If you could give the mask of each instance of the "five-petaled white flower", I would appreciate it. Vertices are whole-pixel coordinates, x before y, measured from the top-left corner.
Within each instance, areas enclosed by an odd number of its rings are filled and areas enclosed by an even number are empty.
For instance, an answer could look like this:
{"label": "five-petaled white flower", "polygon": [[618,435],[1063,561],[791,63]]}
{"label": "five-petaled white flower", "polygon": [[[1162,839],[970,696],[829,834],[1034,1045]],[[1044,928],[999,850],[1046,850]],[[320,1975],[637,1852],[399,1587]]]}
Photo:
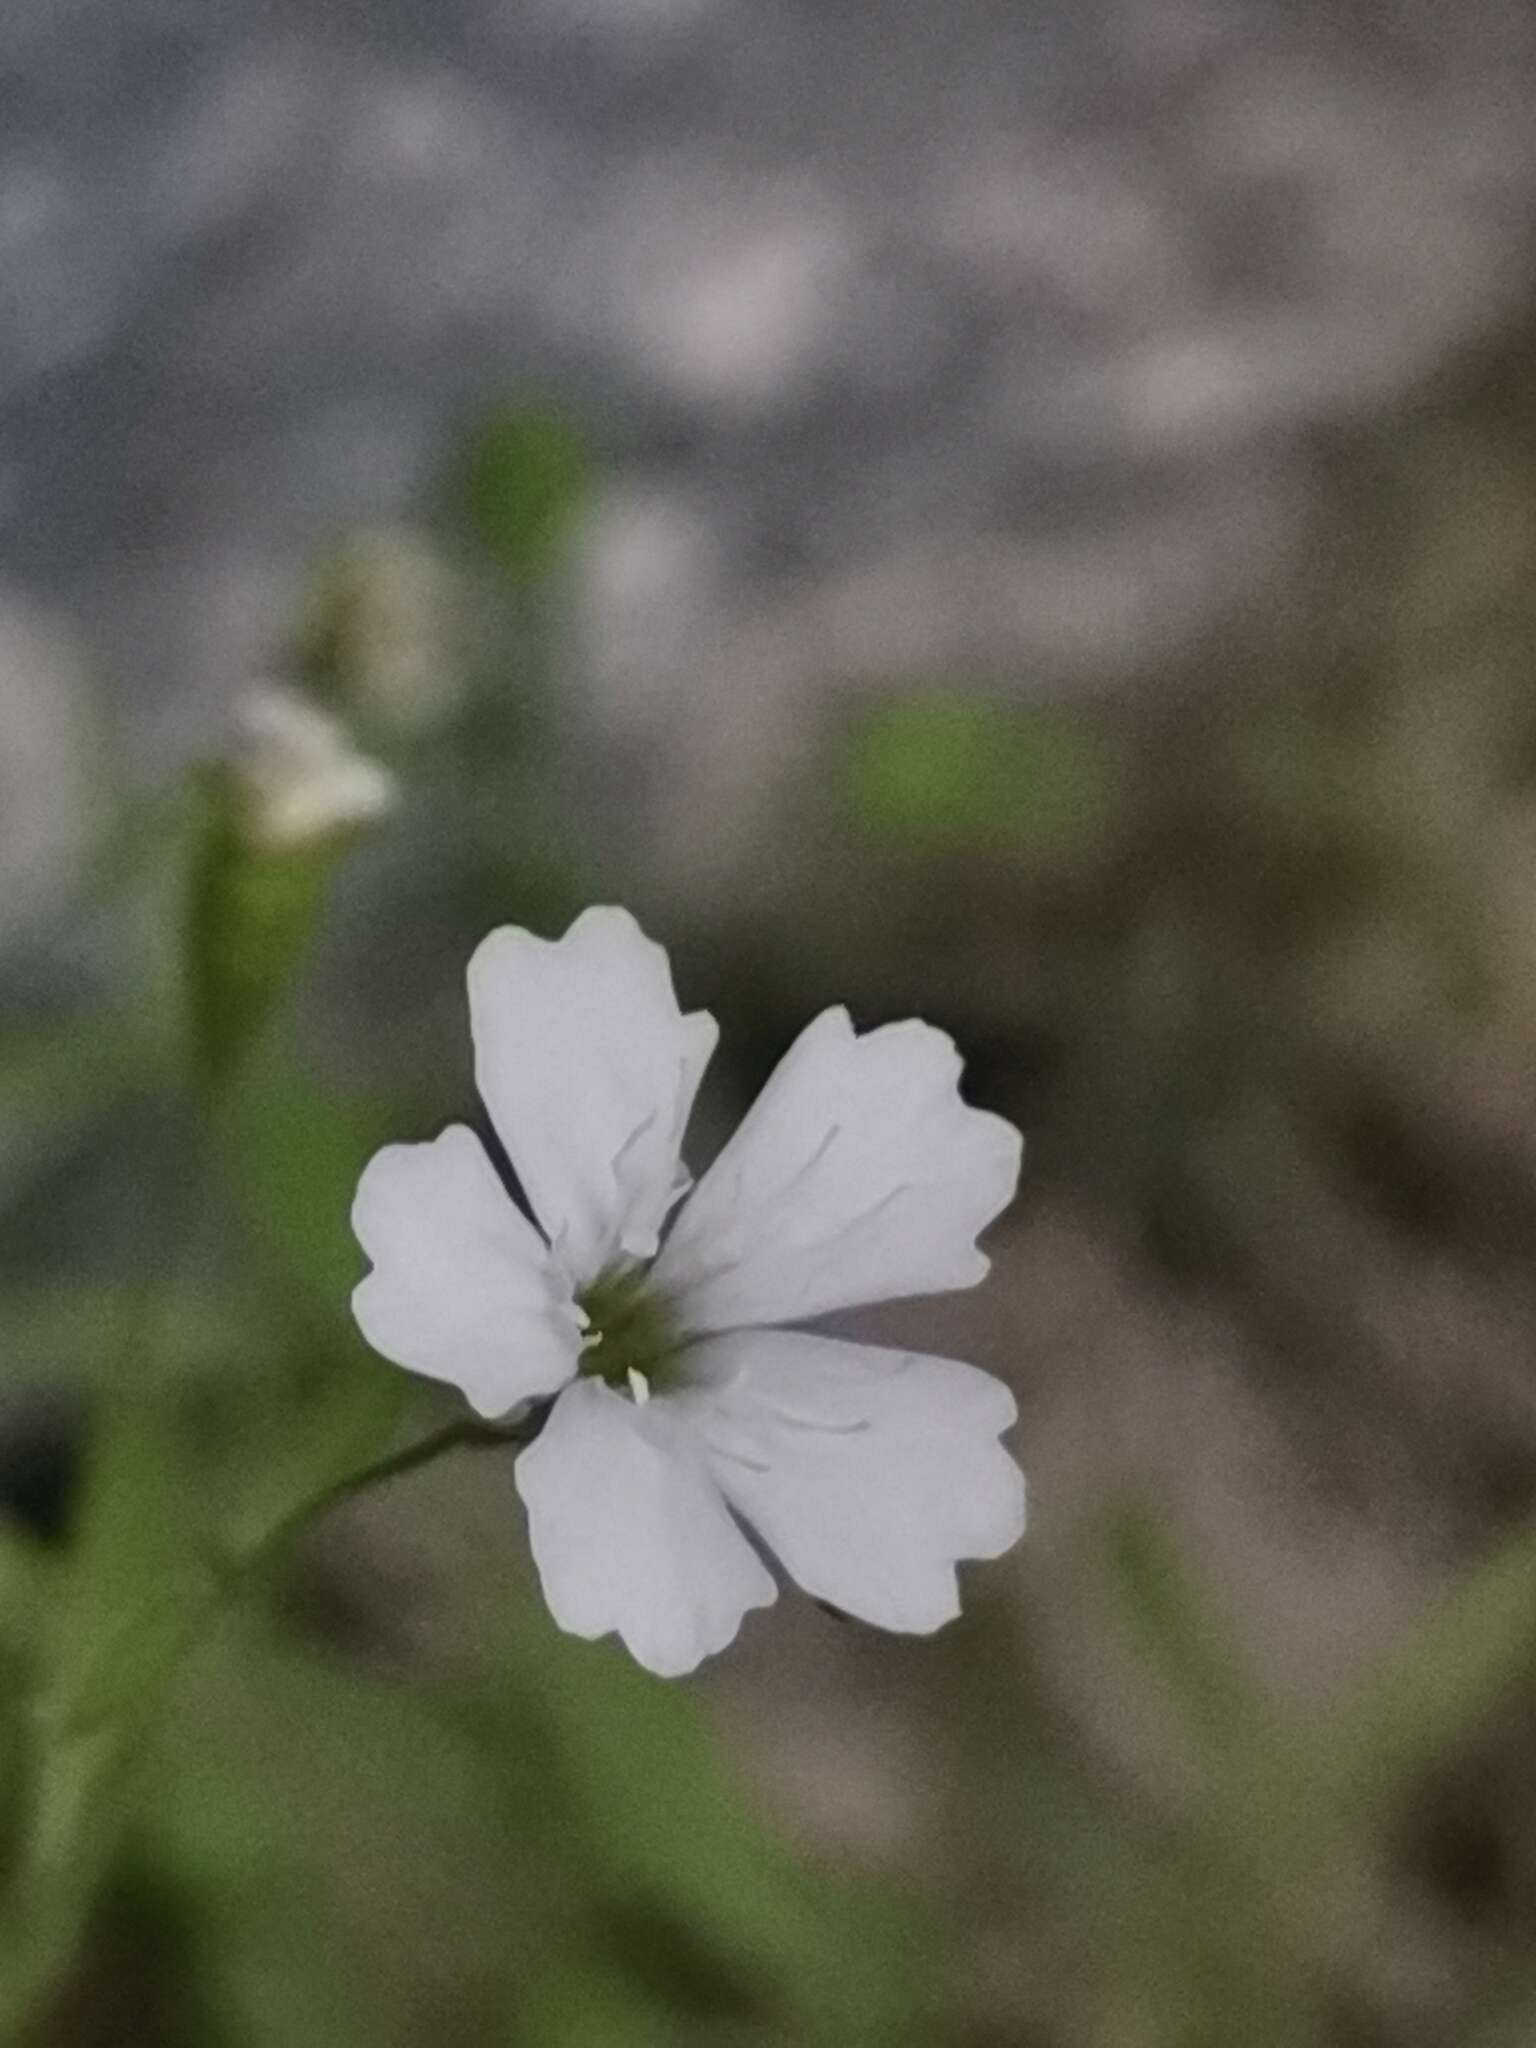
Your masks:
{"label": "five-petaled white flower", "polygon": [[429,1143],[385,1147],[363,1172],[353,1226],[374,1267],[354,1293],[354,1314],[371,1345],[396,1364],[458,1387],[481,1416],[498,1419],[555,1396],[541,1431],[515,1464],[543,1589],[557,1623],[584,1638],[616,1631],[640,1663],[665,1676],[686,1672],[731,1641],[745,1612],[777,1596],[763,1551],[819,1600],[888,1629],[929,1633],[957,1614],[956,1560],[999,1556],[1024,1528],[1024,1478],[998,1439],[1016,1415],[1003,1384],[968,1364],[852,1343],[783,1326],[857,1304],[973,1286],[989,1268],[974,1239],[1015,1192],[1022,1142],[1011,1124],[960,1099],[958,1054],[945,1034],[914,1020],[856,1034],[844,1009],[827,1009],[800,1034],[737,1131],[667,1226],[690,1181],[679,1163],[683,1129],[718,1030],[708,1013],[680,1014],[665,952],[621,909],[587,910],[557,942],[511,927],[494,931],[474,953],[468,977],[478,1088],[543,1232],[514,1204],[476,1135],[457,1124]]}

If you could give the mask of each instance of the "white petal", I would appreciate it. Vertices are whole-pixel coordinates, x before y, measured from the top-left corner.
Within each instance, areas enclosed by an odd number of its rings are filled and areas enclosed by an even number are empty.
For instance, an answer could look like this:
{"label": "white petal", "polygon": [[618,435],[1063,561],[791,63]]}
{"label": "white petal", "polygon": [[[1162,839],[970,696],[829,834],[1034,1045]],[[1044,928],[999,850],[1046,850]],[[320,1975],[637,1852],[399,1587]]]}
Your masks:
{"label": "white petal", "polygon": [[561,1628],[589,1640],[615,1630],[637,1661],[661,1676],[682,1675],[731,1641],[746,1610],[770,1604],[777,1595],[774,1581],[739,1530],[686,1428],[665,1414],[659,1400],[638,1407],[594,1378],[582,1378],[560,1395],[541,1434],[516,1462],[516,1484],[528,1510],[532,1548],[549,1608]]}
{"label": "white petal", "polygon": [[959,1613],[955,1560],[997,1557],[1022,1535],[1025,1516],[1024,1476],[997,1438],[1016,1418],[1014,1398],[999,1380],[964,1363],[771,1329],[708,1339],[690,1353],[696,1375],[694,1389],[673,1398],[703,1441],[715,1478],[731,1504],[805,1590],[852,1615],[889,1629],[927,1634]]}
{"label": "white petal", "polygon": [[707,1013],[680,1014],[665,953],[623,909],[596,908],[582,914],[559,941],[547,941],[517,927],[503,927],[485,938],[469,963],[469,992],[478,1088],[538,1217],[578,1281],[590,1280],[620,1249],[648,1257],[677,1191],[681,1137],[699,1080],[717,1039],[717,1026]]}
{"label": "white petal", "polygon": [[480,1415],[503,1416],[521,1401],[557,1390],[576,1370],[581,1338],[574,1310],[542,1239],[508,1196],[476,1135],[462,1125],[449,1127],[432,1143],[388,1146],[375,1155],[361,1176],[352,1211],[353,1229],[375,1268],[353,1292],[353,1312],[369,1344],[398,1365],[459,1387]]}
{"label": "white petal", "polygon": [[975,1235],[1013,1198],[1023,1142],[1006,1120],[963,1103],[958,1091],[961,1061],[948,1035],[912,1019],[856,1036],[845,1009],[823,1011],[793,1044],[739,1128],[687,1202],[656,1266],[657,1283],[673,1295],[685,1325],[694,1332],[793,1321],[849,1305],[973,1286],[989,1268]]}

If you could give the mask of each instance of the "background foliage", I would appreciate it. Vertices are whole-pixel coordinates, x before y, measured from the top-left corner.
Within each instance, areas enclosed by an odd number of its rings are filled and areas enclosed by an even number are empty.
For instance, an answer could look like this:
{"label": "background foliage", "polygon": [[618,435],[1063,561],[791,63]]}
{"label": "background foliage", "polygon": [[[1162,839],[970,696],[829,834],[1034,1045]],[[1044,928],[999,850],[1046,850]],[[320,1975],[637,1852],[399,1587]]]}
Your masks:
{"label": "background foliage", "polygon": [[[567,570],[593,462],[566,418],[508,401],[465,430],[412,536],[345,536],[316,563],[274,661],[399,775],[402,806],[379,830],[294,857],[255,855],[232,826],[223,768],[171,788],[118,790],[82,891],[13,936],[0,963],[0,1282],[7,1518],[0,1550],[0,2014],[17,2042],[226,2044],[1037,2043],[1082,2048],[1526,2043],[1536,2031],[1536,1845],[1531,1062],[1536,1046],[1532,552],[1478,547],[1479,493],[1467,486],[1459,584],[1445,568],[1440,502],[1492,447],[1536,507],[1536,453],[1524,356],[1446,384],[1414,431],[1341,440],[1332,553],[1283,629],[1221,646],[1149,699],[1022,706],[987,675],[943,674],[844,703],[712,888],[689,898],[629,861],[569,679]],[[364,1351],[346,1310],[359,1263],[345,1215],[370,1149],[473,1110],[460,981],[469,946],[498,920],[555,929],[588,900],[627,899],[672,943],[685,995],[721,1012],[726,1052],[704,1115],[716,1130],[816,1006],[849,998],[862,1020],[920,1010],[957,1032],[978,1094],[1031,1131],[1033,1178],[979,1297],[854,1321],[993,1365],[1019,1389],[1036,1524],[1018,1557],[971,1577],[966,1618],[933,1643],[886,1642],[799,1605],[775,1611],[704,1681],[670,1687],[552,1630],[532,1589],[507,1470],[477,1452],[330,1511],[294,1541],[292,1519],[443,1408]],[[1425,446],[1462,451],[1425,483]]]}

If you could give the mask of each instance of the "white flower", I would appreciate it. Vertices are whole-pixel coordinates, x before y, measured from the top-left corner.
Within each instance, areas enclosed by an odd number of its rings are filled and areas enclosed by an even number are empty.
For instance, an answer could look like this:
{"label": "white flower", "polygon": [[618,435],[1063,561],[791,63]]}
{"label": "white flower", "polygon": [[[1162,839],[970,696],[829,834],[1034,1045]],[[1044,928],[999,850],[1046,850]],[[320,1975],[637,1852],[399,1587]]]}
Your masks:
{"label": "white flower", "polygon": [[231,763],[243,804],[246,828],[255,844],[268,852],[282,852],[310,845],[371,821],[390,811],[397,800],[396,781],[387,768],[355,749],[343,724],[292,690],[279,684],[261,683],[249,687],[235,705],[236,740]]}
{"label": "white flower", "polygon": [[555,943],[509,927],[490,934],[469,964],[469,995],[479,1089],[543,1232],[514,1205],[476,1136],[456,1125],[428,1144],[389,1146],[368,1164],[355,1197],[353,1226],[374,1267],[352,1299],[367,1340],[395,1363],[458,1387],[485,1418],[555,1397],[541,1432],[516,1463],[544,1593],[559,1625],[585,1638],[616,1631],[642,1665],[680,1675],[733,1639],[744,1612],[777,1596],[761,1548],[817,1599],[888,1629],[929,1633],[957,1614],[956,1560],[999,1556],[1023,1532],[1023,1475],[997,1439],[1016,1417],[1003,1384],[967,1364],[857,1344],[780,1327],[854,1304],[974,1285],[989,1267],[974,1238],[1015,1192],[1022,1142],[1011,1125],[960,1100],[957,1052],[945,1034],[914,1020],[856,1034],[844,1009],[826,1010],[798,1038],[729,1143],[665,1229],[688,1184],[679,1149],[697,1086],[718,1034],[711,1016],[679,1013],[666,956],[621,909],[590,909]]}

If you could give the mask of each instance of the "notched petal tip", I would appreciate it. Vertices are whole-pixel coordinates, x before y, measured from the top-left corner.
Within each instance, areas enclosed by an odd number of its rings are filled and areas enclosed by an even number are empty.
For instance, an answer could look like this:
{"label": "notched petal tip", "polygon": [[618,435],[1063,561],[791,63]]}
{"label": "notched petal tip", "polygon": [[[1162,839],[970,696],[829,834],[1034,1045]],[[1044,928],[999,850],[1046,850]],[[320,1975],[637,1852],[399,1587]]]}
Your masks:
{"label": "notched petal tip", "polygon": [[958,1572],[953,1564],[929,1591],[926,1604],[914,1597],[905,1613],[881,1623],[889,1632],[918,1637],[931,1637],[960,1618],[962,1611]]}
{"label": "notched petal tip", "polygon": [[862,1303],[974,1286],[991,1265],[975,1239],[1014,1198],[1022,1161],[1022,1137],[1003,1117],[968,1104],[958,1090],[963,1063],[951,1037],[914,1018],[857,1034],[845,1007],[821,1011],[786,1054],[737,1132],[690,1196],[661,1255],[657,1278],[677,1296],[684,1325],[695,1332],[791,1322]]}
{"label": "notched petal tip", "polygon": [[738,1638],[748,1613],[772,1606],[778,1597],[777,1588],[770,1579],[766,1590],[756,1592],[746,1598],[740,1611],[727,1625],[706,1638],[700,1637],[686,1647],[674,1646],[659,1648],[642,1639],[634,1639],[621,1628],[604,1631],[615,1635],[633,1659],[657,1678],[673,1680],[692,1676],[706,1662],[730,1648]]}
{"label": "notched petal tip", "polygon": [[600,904],[586,907],[573,920],[563,936],[567,940],[579,935],[622,935],[626,941],[635,941],[664,954],[665,949],[645,932],[632,912],[625,906],[614,904]]}
{"label": "notched petal tip", "polygon": [[951,1276],[925,1290],[936,1293],[968,1291],[986,1279],[992,1268],[992,1258],[977,1246],[972,1245],[956,1256]]}
{"label": "notched petal tip", "polygon": [[483,939],[469,963],[468,984],[477,1086],[548,1238],[561,1241],[578,1284],[594,1279],[626,1238],[650,1248],[671,1205],[683,1130],[718,1029],[707,1012],[680,1012],[665,948],[645,935],[631,913],[616,906],[596,906],[582,913],[558,939],[545,939],[516,926],[502,926]]}
{"label": "notched petal tip", "polygon": [[978,1550],[972,1554],[978,1561],[990,1561],[1003,1555],[1022,1539],[1029,1524],[1029,1488],[1027,1476],[1004,1449],[1010,1467],[1009,1486],[1012,1498],[1011,1510],[1006,1517],[1000,1515],[995,1548]]}
{"label": "notched petal tip", "polygon": [[580,1380],[558,1397],[541,1438],[518,1458],[515,1483],[528,1513],[531,1545],[550,1612],[560,1627],[587,1640],[616,1633],[635,1660],[660,1677],[681,1677],[730,1644],[746,1611],[771,1604],[778,1588],[735,1523],[689,1432],[678,1428],[659,1399],[639,1406],[595,1380]]}
{"label": "notched petal tip", "polygon": [[985,1145],[989,1164],[996,1175],[1000,1187],[1006,1190],[1000,1209],[1016,1194],[1026,1152],[1026,1142],[1020,1130],[1000,1114],[971,1105],[961,1098],[960,1106],[968,1120],[979,1153]]}
{"label": "notched petal tip", "polygon": [[701,1340],[693,1404],[717,1481],[733,1508],[805,1591],[864,1621],[902,1633],[926,1634],[942,1626],[961,1610],[957,1565],[963,1560],[996,1558],[1018,1541],[1024,1526],[1024,1477],[1000,1437],[1017,1416],[1012,1393],[992,1376],[960,1362],[783,1330],[758,1330]]}

